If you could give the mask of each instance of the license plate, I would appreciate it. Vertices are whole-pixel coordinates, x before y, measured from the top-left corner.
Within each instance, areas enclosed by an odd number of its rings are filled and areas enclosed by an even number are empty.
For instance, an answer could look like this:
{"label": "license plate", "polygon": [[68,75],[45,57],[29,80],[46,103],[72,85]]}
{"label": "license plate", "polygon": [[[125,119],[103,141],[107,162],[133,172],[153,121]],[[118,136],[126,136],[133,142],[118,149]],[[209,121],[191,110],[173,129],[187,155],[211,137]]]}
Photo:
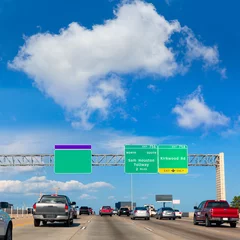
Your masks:
{"label": "license plate", "polygon": [[46,218],[55,218],[55,215],[46,215]]}
{"label": "license plate", "polygon": [[228,218],[223,218],[223,220],[228,220]]}

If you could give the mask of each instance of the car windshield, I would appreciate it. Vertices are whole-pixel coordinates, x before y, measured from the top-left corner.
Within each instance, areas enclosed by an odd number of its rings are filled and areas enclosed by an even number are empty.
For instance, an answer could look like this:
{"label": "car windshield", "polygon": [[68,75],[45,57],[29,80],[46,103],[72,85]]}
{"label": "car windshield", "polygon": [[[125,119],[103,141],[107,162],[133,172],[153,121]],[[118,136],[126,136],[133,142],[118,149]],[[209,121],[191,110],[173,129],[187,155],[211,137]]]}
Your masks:
{"label": "car windshield", "polygon": [[55,196],[43,196],[40,201],[40,203],[57,203],[64,204],[66,203],[66,199],[65,197]]}
{"label": "car windshield", "polygon": [[144,211],[148,210],[144,207],[136,207],[135,210],[141,210],[143,211],[146,210]]}
{"label": "car windshield", "polygon": [[209,202],[207,206],[207,208],[228,208],[229,206],[227,202]]}
{"label": "car windshield", "polygon": [[163,208],[163,211],[173,211],[173,209],[171,208]]}
{"label": "car windshield", "polygon": [[111,209],[111,207],[109,206],[103,206],[102,209]]}

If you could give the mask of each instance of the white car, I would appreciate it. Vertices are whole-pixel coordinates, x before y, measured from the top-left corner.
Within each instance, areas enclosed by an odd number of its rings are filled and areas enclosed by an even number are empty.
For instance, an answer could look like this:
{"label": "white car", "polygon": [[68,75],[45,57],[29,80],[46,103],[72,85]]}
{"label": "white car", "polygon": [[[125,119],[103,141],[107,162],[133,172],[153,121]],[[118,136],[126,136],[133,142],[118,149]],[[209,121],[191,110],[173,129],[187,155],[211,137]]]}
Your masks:
{"label": "white car", "polygon": [[182,217],[182,212],[178,211],[180,210],[174,209],[176,218],[177,218],[181,219]]}
{"label": "white car", "polygon": [[12,232],[13,226],[12,221],[8,213],[7,213],[2,210],[8,208],[8,203],[6,202],[0,202],[0,239],[3,240],[12,240]]}

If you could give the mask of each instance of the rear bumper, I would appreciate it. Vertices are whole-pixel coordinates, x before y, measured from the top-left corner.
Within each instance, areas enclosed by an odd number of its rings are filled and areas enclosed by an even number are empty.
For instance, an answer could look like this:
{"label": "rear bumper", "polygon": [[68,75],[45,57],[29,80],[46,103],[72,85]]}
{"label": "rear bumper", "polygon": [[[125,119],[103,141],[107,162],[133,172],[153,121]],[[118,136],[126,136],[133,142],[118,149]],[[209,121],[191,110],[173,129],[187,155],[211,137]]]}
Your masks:
{"label": "rear bumper", "polygon": [[140,215],[136,214],[132,216],[135,218],[150,218],[150,215]]}
{"label": "rear bumper", "polygon": [[162,218],[176,218],[178,216],[172,215],[162,215]]}
{"label": "rear bumper", "polygon": [[227,223],[230,222],[228,223],[233,222],[238,222],[239,220],[239,218],[225,218],[215,217],[211,217],[209,220],[212,222],[222,222]]}
{"label": "rear bumper", "polygon": [[79,214],[90,214],[90,212],[84,211],[80,211]]}
{"label": "rear bumper", "polygon": [[113,215],[113,213],[109,212],[102,212],[99,214],[104,215]]}
{"label": "rear bumper", "polygon": [[49,218],[44,216],[45,215],[39,215],[35,214],[37,215],[33,215],[33,217],[35,220],[50,221],[65,221],[69,219],[69,216],[67,215],[58,215],[53,218]]}

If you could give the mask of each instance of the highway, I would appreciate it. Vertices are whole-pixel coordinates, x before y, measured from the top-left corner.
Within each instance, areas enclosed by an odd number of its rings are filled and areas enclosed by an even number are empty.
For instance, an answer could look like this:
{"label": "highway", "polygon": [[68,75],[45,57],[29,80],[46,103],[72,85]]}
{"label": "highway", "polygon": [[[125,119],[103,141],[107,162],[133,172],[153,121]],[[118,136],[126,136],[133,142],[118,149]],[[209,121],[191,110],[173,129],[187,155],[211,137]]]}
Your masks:
{"label": "highway", "polygon": [[186,219],[168,220],[158,220],[152,217],[150,221],[140,220],[132,220],[128,217],[122,216],[115,216],[111,217],[107,216],[102,217],[93,215],[94,216],[81,215],[74,221],[74,225],[70,228],[66,227],[61,223],[50,224],[46,226],[34,227],[31,223],[31,219],[27,220],[26,225],[20,224],[13,229],[13,240],[40,240],[44,239],[49,240],[97,240],[132,240],[136,239],[141,240],[189,240],[240,240],[240,227],[238,224],[237,228],[230,228],[227,224],[226,226],[205,228],[205,226],[194,226],[191,220]]}

